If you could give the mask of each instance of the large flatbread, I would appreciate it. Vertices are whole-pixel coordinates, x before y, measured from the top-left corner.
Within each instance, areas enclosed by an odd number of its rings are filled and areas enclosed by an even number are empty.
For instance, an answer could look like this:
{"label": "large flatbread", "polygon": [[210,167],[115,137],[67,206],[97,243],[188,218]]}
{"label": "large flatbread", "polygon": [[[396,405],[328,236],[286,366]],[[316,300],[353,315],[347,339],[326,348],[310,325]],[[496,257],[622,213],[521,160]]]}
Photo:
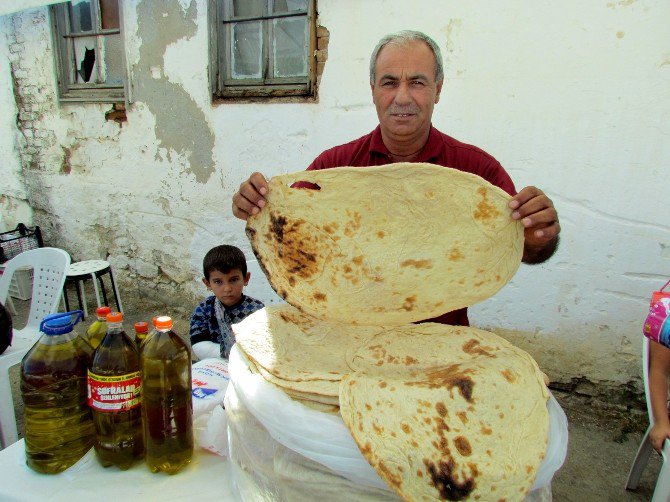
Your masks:
{"label": "large flatbread", "polygon": [[[270,178],[266,208],[247,220],[247,234],[257,258],[274,290],[288,302],[314,317],[351,324],[384,325],[401,325],[429,318],[479,302],[493,295],[510,280],[519,266],[523,249],[523,227],[510,217],[508,194],[478,176],[432,164],[398,163],[385,166],[362,168],[347,167],[282,175]],[[295,181],[306,181],[317,184],[321,189],[290,188]]]}
{"label": "large flatbread", "polygon": [[[309,402],[314,409],[331,412],[335,407],[339,413],[339,382],[323,381],[311,381],[307,382],[283,381],[275,377],[260,367],[238,346],[238,354],[248,367],[251,373],[260,375],[270,385],[285,393],[294,400],[306,405]],[[300,385],[304,385],[306,390],[302,391]],[[323,390],[319,390],[319,385],[323,385]]]}
{"label": "large flatbread", "polygon": [[[547,404],[548,394],[537,366],[529,355],[493,334],[477,330],[440,325],[431,330],[380,335],[356,353],[358,370],[343,378],[340,384],[340,413],[363,454],[381,477],[405,500],[523,500],[531,488],[545,453],[549,430]],[[455,340],[455,343],[441,343],[439,330],[444,338]],[[444,351],[448,344],[452,346],[449,353]]]}
{"label": "large flatbread", "polygon": [[339,381],[323,380],[297,381],[279,379],[261,367],[257,366],[257,371],[265,380],[282,389],[286,394],[297,399],[311,399],[317,402],[331,404],[338,404],[339,388]]}
{"label": "large flatbread", "polygon": [[448,361],[453,364],[477,360],[497,367],[502,357],[516,357],[526,360],[529,365],[536,367],[536,363],[528,353],[516,347],[501,337],[493,333],[472,327],[447,325],[434,323],[424,323],[412,325],[388,327],[371,338],[366,338],[367,343],[350,346],[347,352],[347,364],[352,370],[359,371],[397,372],[406,373],[415,369],[425,369],[441,365]]}
{"label": "large flatbread", "polygon": [[291,305],[282,304],[268,306],[250,315],[240,322],[232,325],[236,341],[242,349],[258,366],[278,379],[305,383],[320,380],[332,382],[333,395],[337,395],[338,382],[345,373],[350,372],[346,357],[347,349],[356,346],[385,329],[379,326],[354,326],[323,321],[305,314]]}

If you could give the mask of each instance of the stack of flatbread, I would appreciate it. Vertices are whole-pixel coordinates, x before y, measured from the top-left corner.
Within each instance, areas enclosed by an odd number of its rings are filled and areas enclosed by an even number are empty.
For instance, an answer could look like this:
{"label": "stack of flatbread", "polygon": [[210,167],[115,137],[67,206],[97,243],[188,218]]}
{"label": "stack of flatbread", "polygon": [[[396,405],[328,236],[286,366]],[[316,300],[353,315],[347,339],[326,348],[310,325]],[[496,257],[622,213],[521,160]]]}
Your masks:
{"label": "stack of flatbread", "polygon": [[[523,229],[506,208],[510,196],[477,176],[429,164],[395,164],[368,168],[341,168],[279,176],[269,180],[268,206],[247,222],[247,233],[255,253],[272,286],[290,305],[263,309],[234,326],[237,343],[252,369],[296,400],[317,410],[341,414],[361,452],[381,478],[405,500],[522,500],[532,486],[546,448],[549,424],[546,404],[548,396],[539,367],[529,355],[492,333],[472,328],[415,322],[475,303],[494,294],[509,281],[519,267],[523,246]],[[308,181],[318,189],[291,188],[295,181]]]}
{"label": "stack of flatbread", "polygon": [[348,349],[358,345],[383,328],[370,326],[356,326],[354,330],[343,329],[341,324],[322,321],[305,314],[292,306],[266,308],[253,314],[234,327],[238,346],[247,358],[251,369],[260,374],[269,382],[278,387],[291,397],[314,409],[335,413],[339,412],[339,387],[342,377],[350,372],[346,357]]}

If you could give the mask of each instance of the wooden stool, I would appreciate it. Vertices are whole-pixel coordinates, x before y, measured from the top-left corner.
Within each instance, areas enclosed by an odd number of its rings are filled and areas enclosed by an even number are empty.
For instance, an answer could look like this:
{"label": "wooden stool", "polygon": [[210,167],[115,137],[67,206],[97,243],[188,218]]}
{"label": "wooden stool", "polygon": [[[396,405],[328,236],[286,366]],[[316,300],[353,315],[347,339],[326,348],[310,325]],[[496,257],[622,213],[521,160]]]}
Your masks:
{"label": "wooden stool", "polygon": [[[80,310],[84,311],[84,318],[88,315],[84,287],[85,280],[92,279],[98,307],[105,305],[109,305],[102,276],[108,274],[109,276],[117,308],[119,312],[123,312],[120,297],[117,286],[114,280],[112,270],[110,265],[107,261],[101,260],[86,260],[70,264],[66,275],[66,279],[63,289],[63,295],[65,303],[66,311],[70,311],[69,303],[67,295],[67,284],[75,284]],[[103,303],[101,303],[98,287],[98,282],[102,290]]]}

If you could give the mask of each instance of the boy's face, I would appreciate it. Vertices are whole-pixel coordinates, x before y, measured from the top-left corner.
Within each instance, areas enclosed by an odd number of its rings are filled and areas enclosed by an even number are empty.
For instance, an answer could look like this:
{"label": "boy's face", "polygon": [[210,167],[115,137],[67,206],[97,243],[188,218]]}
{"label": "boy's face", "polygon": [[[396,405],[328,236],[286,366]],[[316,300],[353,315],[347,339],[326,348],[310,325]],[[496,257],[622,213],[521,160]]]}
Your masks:
{"label": "boy's face", "polygon": [[239,269],[231,269],[228,273],[224,273],[217,270],[210,272],[209,279],[205,278],[202,279],[207,288],[219,299],[224,306],[228,307],[233,306],[241,300],[243,289],[248,283],[251,274],[247,271],[246,278]]}

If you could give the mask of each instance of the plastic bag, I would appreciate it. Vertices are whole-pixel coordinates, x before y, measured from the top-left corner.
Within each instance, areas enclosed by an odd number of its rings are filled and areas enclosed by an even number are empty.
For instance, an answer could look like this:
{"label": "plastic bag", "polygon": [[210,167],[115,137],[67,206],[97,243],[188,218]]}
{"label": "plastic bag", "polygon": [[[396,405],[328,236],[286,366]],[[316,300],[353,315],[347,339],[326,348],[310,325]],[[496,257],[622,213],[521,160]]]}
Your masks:
{"label": "plastic bag", "polygon": [[193,428],[196,442],[200,447],[222,456],[226,456],[228,451],[227,424],[226,412],[223,408],[223,402],[229,382],[228,362],[218,358],[211,358],[194,363],[192,369]]}
{"label": "plastic bag", "polygon": [[194,437],[197,445],[207,450],[224,457],[228,456],[228,442],[227,427],[228,423],[226,411],[222,405],[217,405],[215,408],[195,419],[193,423]]}
{"label": "plastic bag", "polygon": [[267,501],[291,501],[300,502],[317,499],[321,502],[340,502],[344,500],[350,500],[374,502],[384,502],[400,500],[387,486],[383,489],[357,484],[337,474],[320,463],[315,462],[277,442],[264,427],[245,406],[236,394],[234,386],[230,385],[225,398],[225,404],[228,416],[228,429],[230,465],[235,483],[242,500],[250,502]]}
{"label": "plastic bag", "polygon": [[643,326],[643,332],[644,336],[669,348],[670,348],[670,297],[662,297],[651,305],[648,315]]}
{"label": "plastic bag", "polygon": [[210,358],[194,363],[192,367],[192,395],[194,418],[199,416],[212,410],[218,405],[222,404],[230,379],[227,360],[218,358]]}
{"label": "plastic bag", "polygon": [[264,380],[262,376],[252,373],[241,357],[237,348],[232,348],[228,365],[231,375],[231,383],[238,397],[245,407],[253,415],[275,440],[302,455],[329,468],[333,471],[356,483],[384,489],[388,488],[360,452],[353,438],[341,417],[313,410],[293,400],[286,394]]}
{"label": "plastic bag", "polygon": [[[264,476],[263,485],[267,488],[277,484],[276,476],[277,452],[287,448],[305,458],[303,464],[315,464],[344,477],[362,490],[383,490],[387,498],[395,495],[362,455],[341,417],[313,410],[291,399],[282,391],[250,371],[242,356],[234,345],[230,355],[229,366],[231,382],[226,399],[229,416],[229,433],[230,453],[233,465],[238,464],[241,458],[245,465],[254,464],[259,473],[257,477]],[[532,497],[534,491],[548,487],[555,472],[564,463],[568,441],[567,418],[552,395],[548,403],[550,422],[548,447],[531,492],[528,497]],[[322,493],[316,490],[311,496]]]}

